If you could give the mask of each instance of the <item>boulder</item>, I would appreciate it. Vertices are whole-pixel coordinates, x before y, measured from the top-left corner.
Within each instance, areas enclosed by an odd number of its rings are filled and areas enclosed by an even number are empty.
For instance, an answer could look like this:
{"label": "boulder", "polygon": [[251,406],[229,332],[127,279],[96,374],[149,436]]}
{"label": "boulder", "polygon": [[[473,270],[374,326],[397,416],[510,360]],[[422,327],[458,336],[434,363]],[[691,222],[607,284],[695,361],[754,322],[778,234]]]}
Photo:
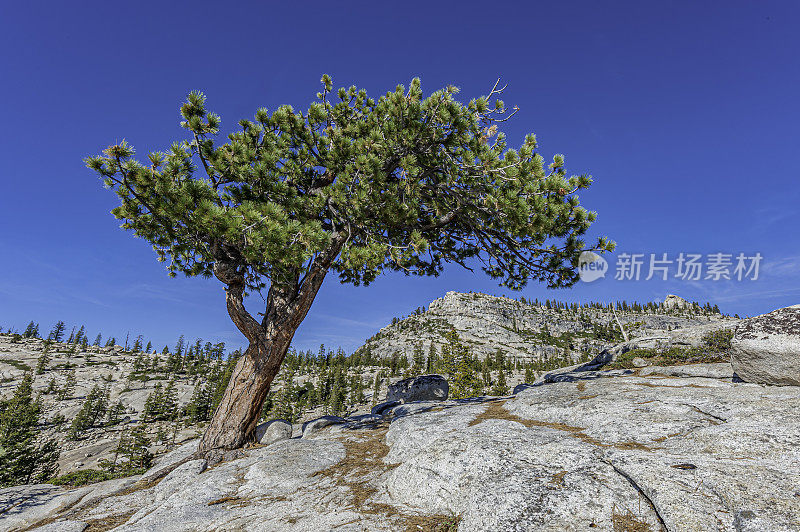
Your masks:
{"label": "boulder", "polygon": [[401,404],[401,402],[397,400],[393,401],[388,401],[380,403],[372,407],[371,414],[376,415],[382,415],[386,413],[389,409],[393,407]]}
{"label": "boulder", "polygon": [[515,395],[528,388],[533,387],[533,385],[528,383],[521,383],[519,384],[518,384],[513,388],[512,395]]}
{"label": "boulder", "polygon": [[691,306],[686,300],[674,294],[668,295],[663,303],[663,307],[666,309],[675,309],[673,308],[682,309],[686,309]]}
{"label": "boulder", "polygon": [[302,427],[302,437],[305,438],[322,429],[331,425],[342,424],[347,423],[344,418],[337,416],[323,416],[321,417],[304,423]]}
{"label": "boulder", "polygon": [[256,427],[255,436],[255,441],[264,445],[269,445],[277,441],[292,438],[292,424],[286,420],[276,419],[261,424]]}
{"label": "boulder", "polygon": [[417,401],[443,401],[447,399],[449,394],[449,386],[445,378],[439,375],[424,375],[405,379],[388,386],[386,402],[395,401],[399,401],[403,403]]}
{"label": "boulder", "polygon": [[732,348],[731,364],[738,377],[747,382],[764,384],[800,386],[800,305],[795,305],[742,321],[736,328],[731,344]]}

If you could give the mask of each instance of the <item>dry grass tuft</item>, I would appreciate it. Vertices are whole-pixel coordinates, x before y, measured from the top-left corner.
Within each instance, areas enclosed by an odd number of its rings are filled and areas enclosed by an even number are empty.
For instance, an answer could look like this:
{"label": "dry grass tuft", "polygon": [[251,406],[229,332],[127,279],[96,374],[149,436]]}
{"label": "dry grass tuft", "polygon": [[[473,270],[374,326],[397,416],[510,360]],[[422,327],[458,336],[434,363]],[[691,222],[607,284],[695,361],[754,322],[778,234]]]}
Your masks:
{"label": "dry grass tuft", "polygon": [[614,532],[651,532],[652,530],[647,522],[637,519],[637,516],[628,510],[623,514],[616,511],[616,509],[612,509],[612,523]]}
{"label": "dry grass tuft", "polygon": [[240,497],[234,496],[228,496],[208,502],[207,505],[210,506],[224,503],[226,502],[237,501],[241,498]]}
{"label": "dry grass tuft", "polygon": [[85,532],[105,532],[121,525],[128,521],[128,519],[136,512],[133,510],[125,513],[101,519],[90,520],[86,521],[89,526],[85,530]]}

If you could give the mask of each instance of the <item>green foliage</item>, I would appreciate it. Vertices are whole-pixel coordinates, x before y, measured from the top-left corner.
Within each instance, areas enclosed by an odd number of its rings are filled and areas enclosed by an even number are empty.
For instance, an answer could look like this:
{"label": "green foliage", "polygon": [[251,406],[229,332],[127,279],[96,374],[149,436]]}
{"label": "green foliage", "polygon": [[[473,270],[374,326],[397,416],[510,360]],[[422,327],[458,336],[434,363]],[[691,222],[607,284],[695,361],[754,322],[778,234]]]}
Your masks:
{"label": "green foliage", "polygon": [[14,367],[25,372],[31,371],[31,367],[27,364],[23,362],[17,360],[11,359],[0,359],[0,363],[4,363]]}
{"label": "green foliage", "polygon": [[68,373],[64,386],[60,388],[57,394],[57,400],[61,401],[62,400],[70,399],[74,392],[76,385],[76,378],[74,369]]}
{"label": "green foliage", "polygon": [[30,321],[23,333],[24,338],[39,338],[39,324],[32,321]]}
{"label": "green foliage", "polygon": [[86,430],[99,425],[101,421],[107,414],[109,399],[109,390],[95,385],[87,396],[80,410],[74,419],[70,427],[67,437],[72,440],[78,439]]}
{"label": "green foliage", "polygon": [[734,333],[733,329],[717,329],[706,334],[702,340],[704,346],[710,350],[716,352],[724,352],[730,349]]}
{"label": "green foliage", "polygon": [[114,455],[113,460],[101,460],[100,465],[106,471],[112,474],[118,474],[121,476],[127,476],[136,474],[140,474],[152,466],[153,462],[153,456],[147,447],[151,444],[142,425],[138,425],[129,432],[123,432],[117,446],[114,451]]}
{"label": "green foliage", "polygon": [[449,397],[455,399],[460,399],[479,396],[483,390],[483,384],[478,377],[479,373],[478,363],[470,353],[468,348],[462,343],[455,330],[451,330],[446,335],[448,344],[443,351],[444,368],[449,377]]}
{"label": "green foliage", "polygon": [[491,391],[491,395],[500,396],[504,396],[509,394],[509,390],[505,374],[505,371],[501,369],[498,373],[498,377]]}
{"label": "green foliage", "polygon": [[55,440],[37,440],[36,430],[41,412],[41,403],[32,397],[32,375],[26,374],[9,400],[0,400],[0,487],[46,481],[56,473],[59,454]]}
{"label": "green foliage", "polygon": [[49,353],[48,355],[46,348],[40,356],[37,361],[36,372],[37,375],[43,374],[47,368],[48,363],[49,364],[50,360]]}
{"label": "green foliage", "polygon": [[[563,155],[556,155],[549,166],[538,152],[534,135],[528,135],[519,150],[510,149],[498,127],[511,115],[495,91],[464,104],[455,99],[458,90],[451,85],[424,98],[418,78],[374,100],[353,86],[334,93],[327,75],[317,101],[304,113],[283,105],[272,112],[259,108],[253,120],[240,120],[241,130],[230,134],[227,144],[214,143],[222,120],[206,109],[205,95],[192,91],[181,109],[189,139],[174,143],[168,151],[149,153],[147,164],[134,159],[134,149],[124,141],[85,161],[119,197],[121,204],[112,211],[124,228],[149,241],[171,274],[211,276],[215,262],[234,262],[251,290],[264,286],[266,281],[288,282],[310,266],[310,260],[347,232],[332,268],[344,283],[368,284],[386,269],[421,275],[437,275],[447,261],[464,265],[471,258],[479,259],[486,274],[516,289],[532,278],[554,287],[570,286],[577,281],[577,257],[586,246],[582,238],[596,216],[579,205],[575,192],[591,185],[589,175],[567,177]],[[602,237],[591,249],[610,250],[614,244]]]}
{"label": "green foliage", "polygon": [[63,321],[59,320],[54,326],[47,338],[55,342],[61,342],[63,339],[65,328],[65,324]]}
{"label": "green foliage", "polygon": [[145,401],[143,413],[143,421],[149,422],[154,421],[175,419],[178,413],[177,394],[175,387],[174,381],[170,380],[166,387],[162,387],[160,383],[157,383],[154,389]]}
{"label": "green foliage", "polygon": [[133,471],[119,470],[115,472],[101,470],[91,469],[76,471],[50,479],[48,483],[54,484],[60,486],[77,487],[104,481],[143,473],[145,470],[142,468]]}

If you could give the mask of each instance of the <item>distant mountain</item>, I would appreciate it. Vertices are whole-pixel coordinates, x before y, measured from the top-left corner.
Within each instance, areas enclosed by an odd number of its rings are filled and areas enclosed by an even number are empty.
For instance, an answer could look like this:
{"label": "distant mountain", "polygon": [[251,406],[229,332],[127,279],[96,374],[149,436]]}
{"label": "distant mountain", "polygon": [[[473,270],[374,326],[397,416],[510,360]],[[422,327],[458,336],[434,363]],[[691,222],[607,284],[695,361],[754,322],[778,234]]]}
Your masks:
{"label": "distant mountain", "polygon": [[[501,350],[507,357],[525,362],[565,357],[577,361],[592,356],[601,350],[622,340],[622,335],[611,308],[597,304],[581,306],[556,302],[531,302],[477,293],[448,292],[444,297],[432,301],[427,309],[421,309],[406,318],[395,320],[366,341],[356,352],[363,353],[369,352],[380,358],[390,358],[396,355],[411,359],[415,349],[428,353],[432,343],[438,351],[445,343],[444,334],[451,329],[455,329],[462,341],[470,346],[474,355],[482,359]],[[664,303],[620,303],[616,315],[630,337],[644,336],[716,321],[733,319],[719,313],[715,307],[688,302],[677,296],[669,295]]]}

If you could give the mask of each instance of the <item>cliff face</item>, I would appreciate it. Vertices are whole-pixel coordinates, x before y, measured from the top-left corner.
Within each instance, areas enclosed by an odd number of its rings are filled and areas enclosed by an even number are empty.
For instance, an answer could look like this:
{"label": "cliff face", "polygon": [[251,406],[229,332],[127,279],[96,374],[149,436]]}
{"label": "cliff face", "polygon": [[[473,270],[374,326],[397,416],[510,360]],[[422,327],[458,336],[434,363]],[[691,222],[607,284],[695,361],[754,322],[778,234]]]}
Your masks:
{"label": "cliff face", "polygon": [[[512,299],[476,293],[449,292],[443,297],[432,301],[426,311],[412,315],[383,328],[360,348],[382,357],[392,357],[395,353],[408,358],[420,343],[426,355],[432,343],[439,349],[445,342],[443,334],[451,328],[456,330],[462,341],[469,345],[476,356],[483,358],[501,349],[507,357],[523,361],[542,360],[555,357],[565,357],[574,361],[591,356],[620,340],[620,333],[611,309],[590,307],[560,309],[530,304]],[[671,299],[668,305],[662,304],[650,309],[617,311],[617,316],[631,337],[646,336],[713,322],[732,320],[716,313],[701,310],[690,305],[675,305]]]}

